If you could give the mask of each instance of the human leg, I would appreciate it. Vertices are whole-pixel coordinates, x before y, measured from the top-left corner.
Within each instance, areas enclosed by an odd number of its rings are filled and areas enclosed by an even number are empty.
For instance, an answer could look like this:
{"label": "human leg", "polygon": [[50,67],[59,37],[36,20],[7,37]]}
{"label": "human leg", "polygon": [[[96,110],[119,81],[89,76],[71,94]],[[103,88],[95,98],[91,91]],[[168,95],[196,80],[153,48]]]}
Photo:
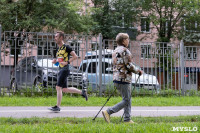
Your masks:
{"label": "human leg", "polygon": [[62,88],[58,86],[56,86],[57,94],[57,106],[60,107],[62,98]]}
{"label": "human leg", "polygon": [[62,88],[64,87],[61,87],[65,84],[65,80],[67,76],[67,74],[65,70],[61,69],[59,73],[58,74],[58,78],[56,87],[57,95],[57,102],[56,106],[48,108],[49,110],[56,111],[60,111],[60,107],[62,98]]}
{"label": "human leg", "polygon": [[123,94],[124,92],[124,97],[123,98],[126,102],[126,106],[124,108],[124,122],[129,122],[131,119],[131,85],[127,85],[126,87],[127,89],[122,90],[124,91]]}
{"label": "human leg", "polygon": [[81,94],[82,92],[78,89],[74,87],[69,87],[67,88],[63,88],[63,92],[68,93],[74,93]]}
{"label": "human leg", "polygon": [[108,114],[110,114],[110,115],[117,112],[122,109],[126,106],[127,98],[125,98],[124,99],[125,95],[123,92],[125,91],[122,91],[126,88],[124,88],[124,84],[118,84],[116,83],[114,84],[117,89],[121,94],[123,98],[122,100],[122,101],[118,103],[112,107],[107,109]]}
{"label": "human leg", "polygon": [[[121,101],[121,102],[112,107],[107,109],[107,110],[102,111],[102,115],[103,115],[105,121],[109,123],[110,123],[110,115],[113,113],[117,112],[123,108],[124,106],[124,101]],[[120,84],[116,84],[115,82],[114,87],[119,91],[120,91],[121,94],[121,85]]]}
{"label": "human leg", "polygon": [[56,86],[57,94],[57,104],[55,106],[47,108],[50,110],[53,111],[60,111],[60,107],[62,98],[62,88],[58,86]]}
{"label": "human leg", "polygon": [[82,91],[74,87],[69,87],[67,88],[63,88],[63,92],[68,93],[75,93],[79,94],[86,99],[86,102],[88,100],[88,96],[87,91],[86,89],[82,89]]}
{"label": "human leg", "polygon": [[105,115],[107,111],[108,114],[110,115],[119,111],[124,108],[125,114],[124,121],[128,121],[130,120],[131,112],[131,89],[130,84],[119,84],[115,83],[116,84],[114,84],[116,88],[117,86],[117,90],[121,93],[122,97],[123,98],[121,102],[118,103],[112,107],[107,109],[105,113]]}

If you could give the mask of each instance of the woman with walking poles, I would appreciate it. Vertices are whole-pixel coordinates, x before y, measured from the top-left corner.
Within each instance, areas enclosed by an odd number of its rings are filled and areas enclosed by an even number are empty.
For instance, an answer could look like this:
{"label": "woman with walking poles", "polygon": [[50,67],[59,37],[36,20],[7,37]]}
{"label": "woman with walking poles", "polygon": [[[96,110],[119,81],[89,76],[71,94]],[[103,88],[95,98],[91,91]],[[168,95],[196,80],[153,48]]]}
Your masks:
{"label": "woman with walking poles", "polygon": [[137,69],[137,67],[133,65],[132,60],[131,61],[132,56],[131,52],[128,50],[129,40],[129,35],[125,33],[119,33],[116,37],[117,47],[112,54],[113,72],[113,79],[114,87],[120,92],[123,99],[122,100],[122,101],[104,111],[102,111],[103,116],[106,122],[110,123],[110,115],[119,111],[124,108],[124,113],[123,118],[124,116],[124,122],[129,123],[134,123],[131,119],[131,89],[132,73],[135,73],[140,75],[138,76],[142,75],[143,72],[141,70]]}

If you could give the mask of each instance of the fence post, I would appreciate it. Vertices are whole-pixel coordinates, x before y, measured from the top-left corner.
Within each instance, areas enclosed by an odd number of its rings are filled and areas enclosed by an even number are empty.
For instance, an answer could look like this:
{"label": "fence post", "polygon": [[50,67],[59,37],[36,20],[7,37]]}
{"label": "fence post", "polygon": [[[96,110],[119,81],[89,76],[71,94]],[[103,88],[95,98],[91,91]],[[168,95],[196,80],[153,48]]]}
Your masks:
{"label": "fence post", "polygon": [[[1,23],[0,26],[0,75],[2,75],[1,72],[1,42],[2,36],[1,38],[2,33],[1,35],[2,30]],[[1,94],[1,84],[2,86],[1,81],[1,77],[0,80],[0,96]]]}
{"label": "fence post", "polygon": [[183,96],[185,92],[184,83],[184,45],[183,40],[181,40],[180,45],[180,64],[181,78],[181,93]]}
{"label": "fence post", "polygon": [[99,64],[98,62],[99,66],[99,76],[98,74],[99,78],[99,96],[102,96],[102,34],[99,34]]}

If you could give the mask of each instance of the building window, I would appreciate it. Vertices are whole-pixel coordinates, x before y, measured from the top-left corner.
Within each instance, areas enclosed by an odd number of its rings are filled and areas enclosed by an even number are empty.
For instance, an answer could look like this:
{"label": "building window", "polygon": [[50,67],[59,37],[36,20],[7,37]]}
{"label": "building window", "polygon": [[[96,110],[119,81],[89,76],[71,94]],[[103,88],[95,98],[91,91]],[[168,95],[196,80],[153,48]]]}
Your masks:
{"label": "building window", "polygon": [[184,30],[191,32],[198,32],[200,27],[200,26],[199,22],[196,21],[191,19],[188,19],[184,20]]}
{"label": "building window", "polygon": [[14,56],[15,55],[18,53],[19,56],[23,55],[23,52],[24,40],[18,40],[18,38],[14,40],[8,40],[8,42],[9,42],[11,46],[10,47],[10,56]]}
{"label": "building window", "polygon": [[186,60],[196,60],[197,58],[197,47],[186,47],[185,54],[186,58],[185,56]]}
{"label": "building window", "polygon": [[10,55],[12,56],[16,55],[17,52],[18,54],[18,55],[22,56],[23,54],[23,48],[21,47],[19,47],[15,49],[15,47],[11,47],[10,50]]}
{"label": "building window", "polygon": [[92,43],[91,41],[91,50],[94,51],[98,50],[98,42],[93,41]]}
{"label": "building window", "polygon": [[141,20],[141,31],[144,32],[150,32],[150,19],[146,17],[142,17]]}
{"label": "building window", "polygon": [[141,44],[141,58],[146,58],[144,59],[148,58],[151,58],[151,44]]}
{"label": "building window", "polygon": [[43,55],[41,56],[47,55],[51,55],[51,47],[49,42],[43,41],[39,41],[38,48],[37,52],[38,50],[38,54],[36,55]]}
{"label": "building window", "polygon": [[165,21],[163,21],[162,24],[162,30],[163,34],[167,34],[169,27],[169,21],[167,20]]}

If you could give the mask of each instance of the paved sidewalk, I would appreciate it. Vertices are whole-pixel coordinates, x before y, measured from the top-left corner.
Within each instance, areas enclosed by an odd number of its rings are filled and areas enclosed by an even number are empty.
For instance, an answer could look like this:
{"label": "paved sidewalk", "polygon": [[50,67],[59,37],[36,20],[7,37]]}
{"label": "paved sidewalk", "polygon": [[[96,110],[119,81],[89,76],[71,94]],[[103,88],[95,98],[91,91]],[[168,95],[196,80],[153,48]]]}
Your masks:
{"label": "paved sidewalk", "polygon": [[[61,111],[56,113],[48,110],[47,107],[12,107],[2,107],[1,105],[0,110],[0,117],[10,117],[21,118],[40,117],[45,117],[49,118],[58,117],[75,117],[79,118],[86,117],[93,117],[97,114],[101,107],[61,107]],[[167,116],[177,116],[196,115],[200,115],[200,106],[180,106],[160,107],[136,107],[132,106],[132,116],[152,117]],[[111,116],[122,116],[123,112],[123,110],[122,110],[117,113],[116,113]],[[100,111],[100,115],[99,113],[98,117],[102,117],[102,113]],[[109,107],[104,107],[103,110],[107,109]]]}

